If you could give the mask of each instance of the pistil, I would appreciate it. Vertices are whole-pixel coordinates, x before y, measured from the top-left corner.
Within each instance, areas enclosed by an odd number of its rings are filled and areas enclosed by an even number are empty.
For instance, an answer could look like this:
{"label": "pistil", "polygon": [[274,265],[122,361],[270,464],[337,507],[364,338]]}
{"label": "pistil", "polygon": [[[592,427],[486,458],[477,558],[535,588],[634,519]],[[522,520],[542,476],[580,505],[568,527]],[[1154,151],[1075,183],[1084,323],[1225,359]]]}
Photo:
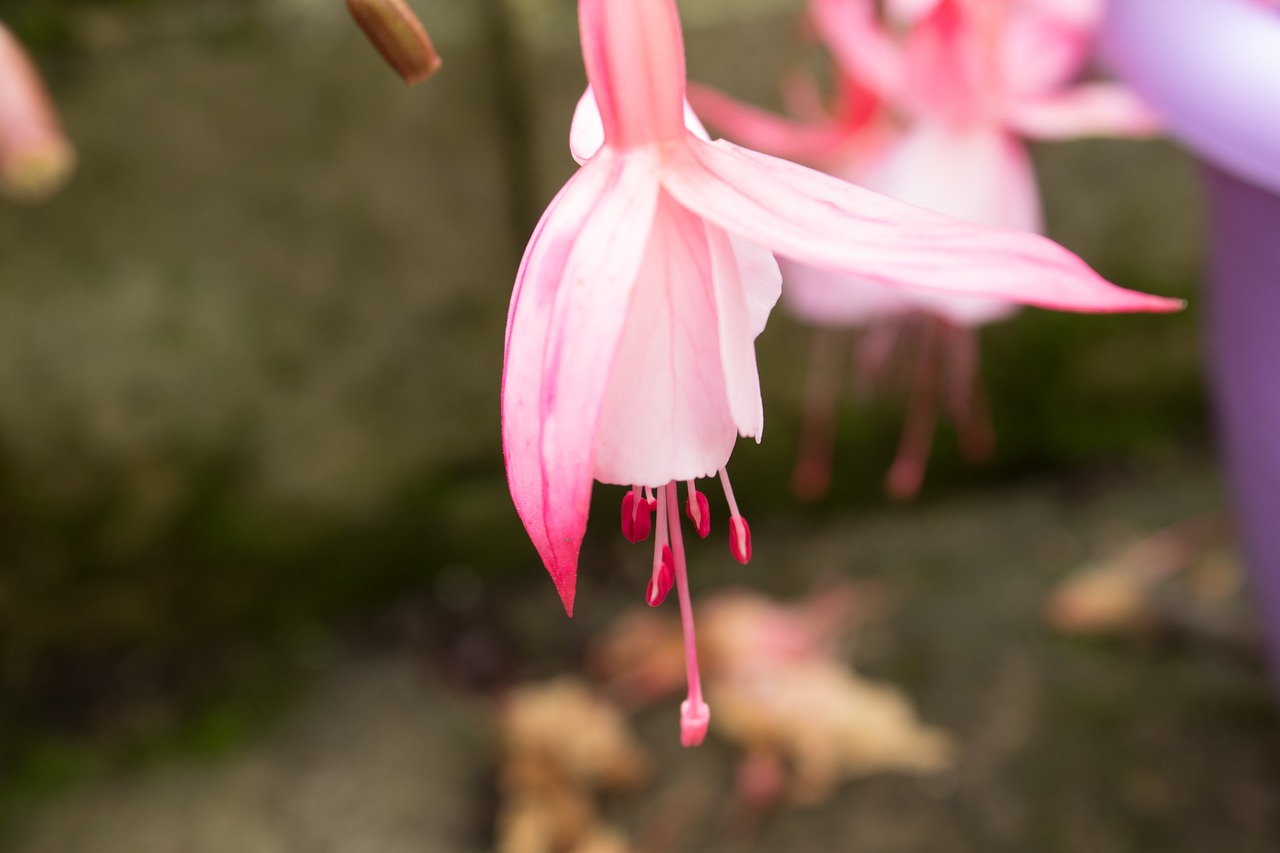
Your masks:
{"label": "pistil", "polygon": [[[691,601],[689,592],[685,557],[678,513],[676,485],[673,481],[665,487],[667,517],[674,561],[675,577],[680,607],[688,683],[688,697],[681,703],[681,742],[686,747],[698,746],[705,739],[711,711],[703,699],[697,656],[696,640]],[[661,504],[662,491],[658,491]]]}

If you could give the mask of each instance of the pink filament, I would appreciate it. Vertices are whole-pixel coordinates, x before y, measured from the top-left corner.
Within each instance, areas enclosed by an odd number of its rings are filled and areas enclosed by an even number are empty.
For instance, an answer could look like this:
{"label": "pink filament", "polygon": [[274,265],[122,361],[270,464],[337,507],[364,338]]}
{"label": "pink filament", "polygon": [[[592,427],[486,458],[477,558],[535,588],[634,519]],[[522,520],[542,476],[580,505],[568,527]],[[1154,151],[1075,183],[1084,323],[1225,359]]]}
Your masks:
{"label": "pink filament", "polygon": [[836,333],[815,329],[803,404],[803,421],[799,453],[792,477],[792,488],[797,497],[806,501],[818,500],[826,494],[830,484],[834,450],[840,378],[840,343]]}
{"label": "pink filament", "polygon": [[721,468],[719,473],[729,507],[731,516],[729,525],[730,529],[730,547],[733,555],[741,564],[746,564],[751,559],[751,546],[750,529],[745,519],[740,514],[725,467]]}
{"label": "pink filament", "polygon": [[907,418],[897,455],[886,477],[886,485],[891,496],[900,499],[909,499],[917,494],[922,483],[936,429],[939,397],[939,368],[935,342],[935,330],[930,324],[921,329],[920,343],[916,357],[914,385],[908,407]]}

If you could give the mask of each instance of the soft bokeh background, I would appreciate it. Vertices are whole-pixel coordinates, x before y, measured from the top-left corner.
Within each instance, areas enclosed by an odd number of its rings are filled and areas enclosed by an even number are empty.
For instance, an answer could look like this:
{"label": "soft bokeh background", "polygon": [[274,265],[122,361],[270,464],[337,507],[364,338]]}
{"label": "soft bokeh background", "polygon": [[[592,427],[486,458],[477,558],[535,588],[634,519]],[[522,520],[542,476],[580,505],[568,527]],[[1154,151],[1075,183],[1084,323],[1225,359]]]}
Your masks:
{"label": "soft bokeh background", "polygon": [[[572,168],[565,132],[583,82],[571,0],[424,0],[416,5],[446,62],[427,86],[408,90],[373,56],[337,0],[3,0],[0,13],[33,46],[82,158],[73,183],[42,206],[0,205],[0,804],[14,851],[485,850],[494,809],[490,691],[518,680],[576,668],[587,637],[640,597],[647,555],[616,536],[616,490],[599,488],[576,620],[567,623],[506,495],[497,422],[502,332],[515,265],[533,221]],[[695,589],[732,581],[791,596],[829,573],[886,580],[901,602],[877,644],[862,645],[861,665],[906,687],[930,720],[954,730],[969,756],[955,778],[935,784],[889,779],[856,784],[824,809],[781,813],[735,850],[1272,850],[1278,842],[1278,730],[1263,669],[1252,646],[1190,638],[1084,643],[1052,637],[1038,615],[1052,582],[1124,539],[1221,505],[1199,365],[1196,296],[1202,236],[1194,165],[1163,142],[1090,141],[1036,148],[1050,233],[1118,283],[1193,300],[1187,313],[1170,317],[1080,317],[1031,312],[984,335],[984,365],[1000,444],[996,461],[976,471],[963,466],[943,429],[922,500],[891,508],[880,491],[902,418],[896,405],[844,410],[833,493],[813,509],[789,496],[807,335],[779,312],[759,342],[769,431],[763,446],[741,446],[730,466],[757,540],[752,566],[733,569],[718,534],[692,552]],[[690,77],[774,107],[778,75],[804,53],[793,27],[799,0],[687,0]],[[665,762],[659,789],[699,784],[715,804],[732,771],[726,747],[679,752],[669,706],[640,722]],[[679,849],[723,849],[732,815],[710,806]],[[662,797],[619,813],[634,824]]]}

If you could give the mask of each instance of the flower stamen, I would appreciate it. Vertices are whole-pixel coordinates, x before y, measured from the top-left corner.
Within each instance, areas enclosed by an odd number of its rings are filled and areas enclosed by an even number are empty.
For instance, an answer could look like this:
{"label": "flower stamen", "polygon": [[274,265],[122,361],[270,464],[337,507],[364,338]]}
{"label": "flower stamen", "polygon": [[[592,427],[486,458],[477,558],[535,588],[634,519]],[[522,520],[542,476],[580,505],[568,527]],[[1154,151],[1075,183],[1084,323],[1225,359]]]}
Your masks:
{"label": "flower stamen", "polygon": [[652,521],[651,514],[653,509],[642,494],[639,486],[634,486],[624,496],[621,509],[621,524],[624,537],[631,543],[635,543],[645,540],[650,534],[652,527]]}
{"label": "flower stamen", "polygon": [[657,607],[665,600],[674,583],[676,573],[672,551],[668,544],[669,530],[669,521],[666,515],[666,502],[664,492],[659,489],[657,498],[658,512],[658,523],[651,577],[646,593],[646,602],[652,607]]}
{"label": "flower stamen", "polygon": [[699,492],[693,480],[687,481],[688,497],[686,504],[686,513],[692,522],[699,537],[705,539],[709,535],[710,529],[709,504],[706,496]]}
{"label": "flower stamen", "polygon": [[886,487],[891,496],[900,500],[914,497],[920,491],[931,450],[938,417],[940,367],[937,356],[937,331],[932,323],[924,323],[921,329],[915,367],[914,385],[908,405],[907,417],[896,457],[886,476]]}
{"label": "flower stamen", "polygon": [[752,552],[750,528],[745,519],[740,514],[725,467],[721,468],[719,474],[731,515],[730,522],[730,546],[731,552],[737,561],[745,565],[750,561]]}

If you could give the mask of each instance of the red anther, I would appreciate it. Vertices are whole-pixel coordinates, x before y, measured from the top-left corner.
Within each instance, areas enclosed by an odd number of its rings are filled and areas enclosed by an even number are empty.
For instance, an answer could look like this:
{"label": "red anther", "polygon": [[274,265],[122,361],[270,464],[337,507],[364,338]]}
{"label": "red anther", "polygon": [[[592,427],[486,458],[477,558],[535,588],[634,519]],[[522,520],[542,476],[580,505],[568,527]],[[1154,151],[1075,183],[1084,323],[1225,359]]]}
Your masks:
{"label": "red anther", "polygon": [[634,543],[646,540],[652,529],[651,508],[648,501],[642,499],[638,500],[635,491],[628,491],[623,497],[621,512],[621,524],[623,535],[629,541]]}
{"label": "red anther", "polygon": [[699,537],[705,539],[709,535],[710,529],[709,506],[706,496],[700,492],[692,492],[686,502],[686,513],[692,522]]}
{"label": "red anther", "polygon": [[675,579],[674,557],[669,547],[664,545],[662,549],[661,564],[654,573],[651,579],[646,592],[646,601],[652,608],[661,605],[674,585]]}
{"label": "red anther", "polygon": [[738,562],[745,565],[750,561],[752,552],[750,527],[744,517],[738,516],[730,518],[730,545],[732,554]]}

